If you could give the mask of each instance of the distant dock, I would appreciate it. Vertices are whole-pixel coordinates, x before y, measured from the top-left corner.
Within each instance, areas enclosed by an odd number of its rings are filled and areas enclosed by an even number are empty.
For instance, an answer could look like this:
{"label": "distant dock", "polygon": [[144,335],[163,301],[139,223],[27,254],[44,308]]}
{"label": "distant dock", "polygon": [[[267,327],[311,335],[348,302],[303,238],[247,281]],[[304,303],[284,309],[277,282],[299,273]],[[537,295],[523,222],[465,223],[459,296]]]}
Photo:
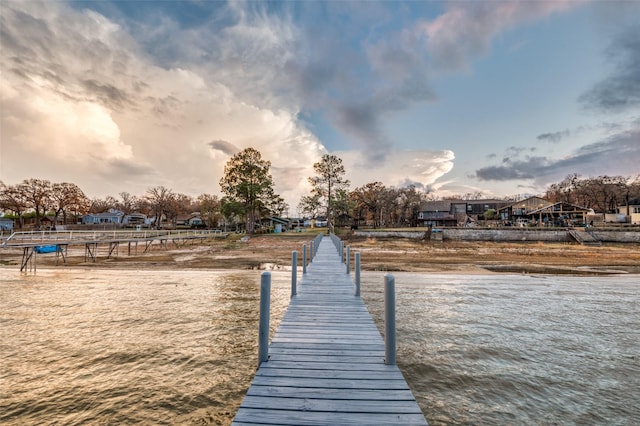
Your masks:
{"label": "distant dock", "polygon": [[117,255],[121,244],[127,244],[127,255],[137,254],[139,244],[143,253],[147,252],[153,244],[158,244],[165,249],[169,241],[179,245],[185,242],[225,236],[220,231],[204,230],[114,230],[110,231],[43,231],[15,232],[0,244],[1,249],[22,249],[23,252],[20,271],[36,270],[37,253],[55,253],[57,262],[60,257],[65,263],[67,249],[71,246],[85,247],[85,261],[96,261],[99,244],[107,247],[107,258]]}
{"label": "distant dock", "polygon": [[268,360],[261,363],[254,379],[235,417],[233,425],[277,424],[288,425],[427,425],[426,421],[406,381],[394,361],[392,365],[385,364],[385,343],[360,297],[354,294],[354,284],[330,238],[323,238],[317,246],[317,253],[302,278],[268,350]]}

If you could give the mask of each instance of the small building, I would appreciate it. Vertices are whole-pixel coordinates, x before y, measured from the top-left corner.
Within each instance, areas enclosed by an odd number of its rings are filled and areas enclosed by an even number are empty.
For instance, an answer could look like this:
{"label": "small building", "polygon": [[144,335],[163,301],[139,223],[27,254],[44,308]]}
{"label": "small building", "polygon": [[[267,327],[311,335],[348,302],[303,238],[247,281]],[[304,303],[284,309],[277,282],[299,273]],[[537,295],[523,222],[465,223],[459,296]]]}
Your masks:
{"label": "small building", "polygon": [[625,215],[627,223],[636,224],[640,224],[640,198],[636,198],[629,201],[628,205],[620,206],[617,209],[617,215]]}
{"label": "small building", "polygon": [[202,218],[200,212],[195,212],[191,214],[190,214],[186,222],[186,225],[192,228],[202,228],[206,227],[206,224]]}
{"label": "small building", "polygon": [[422,203],[418,217],[418,221],[422,223],[425,226],[437,227],[444,226],[457,226],[458,222],[458,215],[463,215],[466,219],[466,204],[451,200],[441,200],[437,201],[429,201]]}
{"label": "small building", "polygon": [[121,224],[124,216],[123,212],[115,210],[110,210],[112,211],[101,213],[91,213],[83,216],[82,220],[82,224]]}
{"label": "small building", "polygon": [[283,218],[274,216],[268,216],[270,217],[262,218],[259,222],[259,227],[266,231],[271,231],[272,229],[274,233],[284,232],[291,229],[291,220]]}
{"label": "small building", "polygon": [[122,224],[125,225],[131,226],[144,225],[147,218],[145,214],[137,212],[136,212],[125,215],[122,219]]}
{"label": "small building", "polygon": [[0,218],[0,231],[13,231],[14,226],[14,222],[12,219],[4,218]]}

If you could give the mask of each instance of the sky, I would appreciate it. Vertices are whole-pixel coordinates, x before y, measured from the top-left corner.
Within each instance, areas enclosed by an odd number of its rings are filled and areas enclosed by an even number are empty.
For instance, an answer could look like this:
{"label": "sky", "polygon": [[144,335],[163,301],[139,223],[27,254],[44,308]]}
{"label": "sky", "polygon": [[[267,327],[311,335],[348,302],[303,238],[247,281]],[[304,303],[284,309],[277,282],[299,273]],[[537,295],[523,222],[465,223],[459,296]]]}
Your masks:
{"label": "sky", "polygon": [[413,185],[438,197],[480,192],[487,198],[543,193],[548,186],[575,172],[583,177],[640,175],[640,1],[389,1],[68,1],[0,1],[0,181],[12,185],[30,177],[77,184],[90,198],[129,193],[142,196],[150,187],[162,186],[192,196],[206,193],[219,195],[225,163],[236,153],[248,147],[256,148],[270,164],[276,192],[285,198],[293,215],[301,195],[307,194],[314,164],[326,153],[342,158],[352,189],[377,180],[393,188]]}

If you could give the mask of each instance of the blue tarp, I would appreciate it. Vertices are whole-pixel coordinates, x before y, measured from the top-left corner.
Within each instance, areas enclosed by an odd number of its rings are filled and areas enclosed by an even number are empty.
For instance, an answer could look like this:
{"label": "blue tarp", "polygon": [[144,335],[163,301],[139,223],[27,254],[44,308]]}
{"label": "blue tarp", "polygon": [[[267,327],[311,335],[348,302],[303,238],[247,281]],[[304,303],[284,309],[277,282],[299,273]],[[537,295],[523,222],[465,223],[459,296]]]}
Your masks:
{"label": "blue tarp", "polygon": [[55,252],[60,249],[58,245],[48,245],[44,246],[36,246],[34,250],[38,253],[50,253]]}

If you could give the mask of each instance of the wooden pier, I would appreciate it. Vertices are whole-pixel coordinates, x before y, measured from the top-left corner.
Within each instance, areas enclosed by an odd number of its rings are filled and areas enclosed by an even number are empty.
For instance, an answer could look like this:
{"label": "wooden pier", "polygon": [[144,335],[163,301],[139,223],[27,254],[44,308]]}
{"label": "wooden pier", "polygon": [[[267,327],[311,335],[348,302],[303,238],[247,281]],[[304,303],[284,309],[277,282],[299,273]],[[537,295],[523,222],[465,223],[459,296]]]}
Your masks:
{"label": "wooden pier", "polygon": [[56,266],[60,256],[65,264],[68,247],[73,246],[84,247],[84,261],[96,262],[98,254],[98,247],[104,245],[108,250],[105,258],[110,258],[117,255],[121,244],[127,244],[127,254],[132,255],[132,248],[137,256],[139,243],[144,248],[143,253],[147,253],[154,244],[166,250],[169,241],[176,245],[191,241],[200,241],[205,239],[219,237],[223,238],[227,235],[218,231],[198,230],[112,230],[110,231],[38,231],[16,232],[0,243],[0,249],[17,249],[22,250],[22,258],[20,271],[36,270],[36,255],[43,248],[52,247],[51,252],[56,254]]}
{"label": "wooden pier", "polygon": [[427,425],[426,421],[398,366],[385,364],[385,344],[361,298],[354,295],[354,284],[333,242],[328,238],[323,238],[317,246],[317,252],[302,278],[269,348],[267,361],[261,363],[254,379],[235,417],[233,425],[267,424],[291,425]]}

